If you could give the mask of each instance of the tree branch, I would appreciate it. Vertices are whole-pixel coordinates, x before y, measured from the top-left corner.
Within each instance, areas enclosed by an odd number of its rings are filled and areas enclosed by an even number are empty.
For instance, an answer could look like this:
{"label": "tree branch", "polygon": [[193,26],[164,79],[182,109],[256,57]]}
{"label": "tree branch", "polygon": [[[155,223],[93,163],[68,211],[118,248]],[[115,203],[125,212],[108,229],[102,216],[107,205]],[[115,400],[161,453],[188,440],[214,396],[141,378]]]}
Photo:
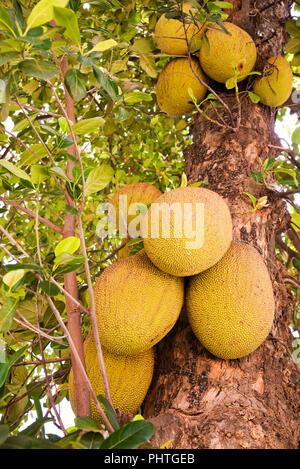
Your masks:
{"label": "tree branch", "polygon": [[[24,213],[25,213],[31,218],[36,219],[36,214],[30,210],[12,201],[1,196],[0,197],[0,201],[4,203],[5,205],[9,205]],[[40,216],[38,216],[38,220],[46,226],[60,234],[63,234],[63,229],[60,227],[54,224],[50,221]]]}

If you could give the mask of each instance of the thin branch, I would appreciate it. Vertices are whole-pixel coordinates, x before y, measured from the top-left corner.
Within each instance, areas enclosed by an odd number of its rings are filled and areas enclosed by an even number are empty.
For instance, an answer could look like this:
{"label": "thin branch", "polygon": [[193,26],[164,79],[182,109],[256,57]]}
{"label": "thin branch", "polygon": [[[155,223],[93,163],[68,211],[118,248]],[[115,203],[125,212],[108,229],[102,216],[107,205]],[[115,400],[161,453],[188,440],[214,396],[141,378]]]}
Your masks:
{"label": "thin branch", "polygon": [[87,374],[85,368],[77,351],[76,347],[70,334],[61,317],[59,312],[55,306],[51,298],[47,296],[47,300],[55,316],[61,327],[67,336],[70,347],[71,348],[77,363],[80,368],[95,404],[107,429],[110,433],[114,431],[108,419],[99,402],[91,384]]}
{"label": "thin branch", "polygon": [[[0,197],[0,201],[7,205],[9,205],[24,213],[25,213],[31,218],[36,219],[36,214],[30,210],[12,201],[1,196]],[[38,220],[43,224],[60,234],[64,233],[63,232],[63,229],[60,227],[56,225],[47,219],[43,218],[45,217],[38,216]]]}

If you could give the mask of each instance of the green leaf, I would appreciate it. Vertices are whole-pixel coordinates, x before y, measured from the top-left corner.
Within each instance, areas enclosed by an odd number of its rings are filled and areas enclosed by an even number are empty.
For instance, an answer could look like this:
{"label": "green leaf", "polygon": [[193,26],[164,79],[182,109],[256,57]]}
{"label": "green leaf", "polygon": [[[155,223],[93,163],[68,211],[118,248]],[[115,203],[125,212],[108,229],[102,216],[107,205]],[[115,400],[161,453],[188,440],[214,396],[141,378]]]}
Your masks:
{"label": "green leaf", "polygon": [[65,253],[73,254],[80,246],[80,240],[79,238],[74,236],[70,236],[60,241],[57,245],[55,249],[55,255],[57,258],[60,254]]}
{"label": "green leaf", "polygon": [[4,6],[0,5],[0,29],[5,29],[3,30],[10,31],[15,37],[15,30],[13,22],[11,17]]}
{"label": "green leaf", "polygon": [[25,59],[27,60],[21,61],[19,65],[20,70],[27,75],[35,77],[40,79],[45,80],[53,78],[59,74],[59,70],[57,66],[53,63],[45,60]]}
{"label": "green leaf", "polygon": [[254,208],[255,206],[257,201],[256,197],[251,194],[250,194],[246,192],[241,192],[246,195],[251,199],[253,206]]}
{"label": "green leaf", "polygon": [[96,44],[88,53],[89,54],[93,52],[103,52],[117,45],[117,43],[116,41],[112,39],[108,39],[108,40],[101,41]]}
{"label": "green leaf", "polygon": [[38,419],[18,434],[34,437],[37,436],[40,431],[43,427],[45,423],[52,421],[52,419],[50,418],[43,417]]}
{"label": "green leaf", "polygon": [[1,307],[0,308],[0,329],[1,333],[5,333],[6,332],[11,328],[18,303],[18,299],[10,297],[6,297],[8,298],[5,298]]}
{"label": "green leaf", "polygon": [[70,182],[70,180],[64,170],[58,166],[51,168],[50,169],[50,173],[51,173],[59,177],[68,182]]}
{"label": "green leaf", "polygon": [[73,10],[66,8],[56,7],[54,6],[53,10],[56,23],[58,26],[62,26],[66,28],[64,34],[68,37],[79,46],[81,43],[80,31],[79,30],[77,18]]}
{"label": "green leaf", "polygon": [[212,2],[215,6],[223,9],[232,9],[233,7],[232,3],[227,2],[223,1],[215,1],[213,2]]}
{"label": "green leaf", "polygon": [[85,195],[88,196],[101,190],[105,188],[111,181],[113,177],[114,173],[113,168],[109,165],[103,164],[100,166],[95,168],[90,172],[88,177],[86,181]]}
{"label": "green leaf", "polygon": [[300,144],[300,127],[297,127],[294,131],[292,135],[292,143],[295,144]]}
{"label": "green leaf", "polygon": [[7,63],[12,60],[17,58],[20,55],[19,52],[7,52],[5,53],[0,53],[0,66],[1,66]]}
{"label": "green leaf", "polygon": [[140,57],[140,65],[143,70],[152,78],[156,78],[158,74],[158,72],[156,68],[156,64],[154,58],[150,56],[142,55]]}
{"label": "green leaf", "polygon": [[131,115],[131,113],[127,111],[124,107],[120,106],[118,106],[118,108],[116,110],[116,117],[118,121],[122,122],[128,119]]}
{"label": "green leaf", "polygon": [[267,158],[264,162],[263,167],[265,172],[266,171],[267,171],[273,168],[274,167],[274,163],[276,162],[275,158]]}
{"label": "green leaf", "polygon": [[54,19],[54,14],[53,7],[59,7],[63,8],[67,6],[69,0],[42,0],[37,3],[32,10],[27,20],[27,28],[25,34],[29,30],[35,27],[45,24]]}
{"label": "green leaf", "polygon": [[77,135],[82,135],[96,132],[100,129],[98,128],[104,126],[105,120],[101,117],[95,117],[93,118],[85,119],[80,121],[76,123],[72,126],[73,132]]}
{"label": "green leaf", "polygon": [[293,265],[300,273],[300,260],[296,258],[294,258],[293,261]]}
{"label": "green leaf", "polygon": [[67,205],[66,206],[66,213],[70,215],[77,215],[78,211],[77,209],[71,206]]}
{"label": "green leaf", "polygon": [[152,96],[148,93],[143,92],[139,91],[131,91],[133,92],[129,92],[124,95],[124,99],[125,103],[129,105],[133,105],[142,101],[148,101],[146,102],[152,101]]}
{"label": "green leaf", "polygon": [[294,54],[300,52],[300,38],[294,38],[292,39],[286,43],[284,47],[287,53]]}
{"label": "green leaf", "polygon": [[146,54],[150,53],[153,49],[153,47],[152,43],[149,39],[145,38],[140,38],[136,40],[135,40],[133,45],[131,46],[131,50],[142,54]]}
{"label": "green leaf", "polygon": [[7,439],[9,435],[9,427],[6,425],[0,425],[0,447],[4,444]]}
{"label": "green leaf", "polygon": [[78,101],[85,97],[87,91],[86,88],[86,75],[82,74],[79,70],[75,69],[69,69],[65,75],[65,79],[64,79],[66,87],[69,93],[75,101]]}
{"label": "green leaf", "polygon": [[80,439],[80,444],[85,446],[86,448],[91,449],[99,449],[104,439],[101,433],[95,432],[90,431],[88,432],[83,434]]}
{"label": "green leaf", "polygon": [[260,101],[260,97],[256,94],[250,91],[248,91],[248,95],[252,102],[256,104]]}
{"label": "green leaf", "polygon": [[182,176],[181,183],[180,187],[187,187],[187,177],[185,173],[183,171]]}
{"label": "green leaf", "polygon": [[291,62],[291,66],[298,67],[300,66],[300,52],[295,54],[294,55]]}
{"label": "green leaf", "polygon": [[98,395],[97,398],[99,402],[103,405],[105,412],[114,430],[118,430],[120,427],[115,414],[114,410],[111,405],[106,398],[102,395]]}
{"label": "green leaf", "polygon": [[30,182],[31,180],[30,176],[24,171],[14,164],[6,160],[2,159],[0,161],[0,165],[11,173],[20,178],[26,180]]}
{"label": "green leaf", "polygon": [[235,76],[230,78],[229,79],[225,81],[227,82],[225,84],[227,89],[232,89],[236,87],[237,81],[237,77]]}
{"label": "green leaf", "polygon": [[136,448],[143,443],[150,439],[154,432],[154,427],[152,423],[146,420],[140,420],[131,422],[123,426],[119,429],[113,433],[106,439],[102,442],[101,449],[132,449]]}
{"label": "green leaf", "polygon": [[108,95],[111,99],[112,101],[116,101],[118,94],[118,88],[115,82],[108,77],[106,77],[102,71],[95,67],[93,67],[93,72],[97,80],[104,90]]}
{"label": "green leaf", "polygon": [[99,432],[103,431],[102,430],[99,425],[95,420],[90,417],[80,417],[75,419],[75,426],[79,429],[86,431]]}
{"label": "green leaf", "polygon": [[78,262],[77,264],[74,260],[74,262],[68,264],[62,267],[58,268],[55,272],[55,276],[61,276],[71,272],[73,272],[84,269],[84,263],[82,262]]}
{"label": "green leaf", "polygon": [[1,364],[0,365],[0,388],[4,385],[10,369],[12,365],[18,361],[24,354],[28,347],[28,345],[27,345],[15,352],[10,357],[5,363]]}
{"label": "green leaf", "polygon": [[284,168],[282,167],[277,167],[279,168],[275,168],[274,171],[276,173],[281,173],[289,175],[294,181],[296,186],[298,186],[297,181],[297,174],[295,169]]}
{"label": "green leaf", "polygon": [[37,160],[36,156],[32,153],[32,151],[38,155],[40,159],[44,158],[48,155],[47,151],[42,144],[32,144],[30,147],[31,151],[28,149],[23,152],[20,156],[20,159],[19,164],[21,167],[29,165],[37,161]]}
{"label": "green leaf", "polygon": [[291,36],[300,37],[300,29],[297,25],[296,21],[294,20],[289,20],[291,21],[287,21],[285,25],[287,31]]}
{"label": "green leaf", "polygon": [[54,265],[54,269],[56,269],[58,265],[75,264],[81,264],[84,262],[85,258],[85,257],[80,255],[76,255],[70,254],[66,252],[62,252],[62,253],[58,255],[55,259]]}
{"label": "green leaf", "polygon": [[1,448],[3,449],[60,449],[60,447],[53,443],[48,440],[38,438],[34,438],[27,435],[18,434],[20,435],[9,437]]}
{"label": "green leaf", "polygon": [[25,273],[26,272],[22,269],[17,269],[19,270],[14,270],[10,272],[9,272],[3,276],[3,282],[9,287],[9,291],[22,279]]}
{"label": "green leaf", "polygon": [[262,182],[262,173],[258,171],[254,172],[251,175],[251,176],[255,181],[255,182],[259,183]]}
{"label": "green leaf", "polygon": [[31,182],[34,184],[38,185],[42,183],[44,181],[49,178],[49,175],[48,168],[38,164],[34,165],[32,165],[30,169],[31,173]]}
{"label": "green leaf", "polygon": [[53,297],[59,294],[60,293],[60,289],[50,281],[42,281],[40,284],[40,288],[42,291],[43,292],[50,297]]}

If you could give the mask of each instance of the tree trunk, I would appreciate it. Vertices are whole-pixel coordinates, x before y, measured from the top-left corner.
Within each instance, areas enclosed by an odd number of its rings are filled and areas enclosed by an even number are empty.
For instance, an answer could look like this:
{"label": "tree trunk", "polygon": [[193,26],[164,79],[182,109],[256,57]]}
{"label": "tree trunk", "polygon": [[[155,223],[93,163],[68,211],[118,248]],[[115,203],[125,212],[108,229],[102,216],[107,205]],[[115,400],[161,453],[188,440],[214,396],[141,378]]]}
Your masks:
{"label": "tree trunk", "polygon": [[[278,156],[268,144],[279,144],[274,131],[276,111],[260,104],[252,104],[246,93],[241,95],[242,118],[239,130],[235,132],[227,128],[222,128],[200,115],[196,115],[193,126],[193,143],[185,152],[185,172],[190,182],[205,181],[209,183],[208,188],[217,192],[226,199],[231,210],[234,227],[234,239],[244,241],[256,247],[264,258],[273,282],[276,305],[276,315],[271,333],[262,345],[249,356],[234,360],[218,359],[205,350],[194,336],[183,312],[176,326],[166,338],[157,356],[155,376],[144,406],[144,415],[154,423],[156,430],[152,442],[156,447],[173,438],[168,447],[177,449],[222,448],[298,448],[299,426],[297,420],[297,406],[299,399],[296,389],[299,373],[295,364],[289,359],[287,351],[291,341],[290,325],[294,303],[293,295],[284,282],[285,270],[275,256],[275,234],[288,228],[289,217],[285,203],[251,178],[252,172],[261,170],[259,160]],[[292,1],[270,2],[235,1],[230,20],[247,30],[256,41],[258,52],[257,70],[269,55],[281,55],[287,38],[284,32]],[[219,86],[222,97],[231,109],[234,120],[238,120],[238,107],[234,94]],[[248,214],[252,207],[251,201],[243,192],[252,193],[256,198],[267,195],[269,206]],[[219,115],[229,122],[226,110],[218,108]],[[217,118],[212,110],[211,118]]]}

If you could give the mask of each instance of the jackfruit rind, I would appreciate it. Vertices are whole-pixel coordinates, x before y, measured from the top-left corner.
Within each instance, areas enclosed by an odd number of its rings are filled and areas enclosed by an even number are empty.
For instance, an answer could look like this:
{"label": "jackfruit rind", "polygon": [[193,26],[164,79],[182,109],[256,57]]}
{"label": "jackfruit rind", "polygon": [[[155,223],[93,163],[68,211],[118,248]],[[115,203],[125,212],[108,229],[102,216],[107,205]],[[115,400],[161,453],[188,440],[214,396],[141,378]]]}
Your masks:
{"label": "jackfruit rind", "polygon": [[215,265],[204,272],[189,279],[186,294],[186,306],[188,319],[194,333],[203,346],[212,354],[223,359],[235,359],[248,355],[260,346],[270,332],[273,322],[275,305],[271,280],[266,266],[261,255],[254,247],[242,242],[233,241],[230,248],[222,259]]}
{"label": "jackfruit rind", "polygon": [[[115,408],[119,409],[123,414],[135,414],[140,407],[145,397],[152,380],[154,365],[154,350],[151,349],[139,355],[130,357],[113,355],[104,348],[102,348],[103,356],[113,402]],[[104,395],[104,388],[97,356],[93,335],[90,333],[87,337],[84,343],[84,352],[85,356],[87,373],[96,396],[100,394]],[[71,369],[69,380],[69,395],[71,406],[76,415],[76,405],[73,374]],[[93,400],[91,398],[91,416],[95,419],[101,422],[101,417]]]}
{"label": "jackfruit rind", "polygon": [[[159,49],[169,55],[188,55],[188,45],[190,44],[194,37],[202,37],[204,33],[204,27],[199,21],[198,26],[192,22],[188,22],[184,17],[185,25],[183,25],[183,22],[177,19],[167,18],[164,13],[157,21],[154,33],[157,46]],[[193,6],[187,3],[183,5],[183,12],[190,15]]]}
{"label": "jackfruit rind", "polygon": [[293,88],[293,73],[289,63],[283,56],[273,56],[268,59],[269,65],[265,75],[255,80],[253,87],[254,93],[258,95],[262,104],[273,107],[277,107],[280,106],[286,102],[290,96]]}
{"label": "jackfruit rind", "polygon": [[[115,193],[111,199],[111,204],[115,207],[116,221],[116,225],[117,229],[122,228],[126,229],[126,220],[127,222],[127,227],[131,223],[134,218],[139,215],[138,204],[142,204],[147,205],[151,203],[159,197],[163,193],[157,188],[151,184],[143,182],[138,182],[129,184],[128,184],[120,189]],[[124,197],[124,203],[126,200],[126,206],[123,207],[122,197]],[[120,216],[124,223],[120,227]],[[123,249],[127,249],[130,251],[129,247]],[[136,209],[136,214],[133,213]],[[130,238],[128,236],[128,241]]]}
{"label": "jackfruit rind", "polygon": [[207,269],[219,261],[229,248],[232,238],[232,221],[230,212],[227,204],[223,198],[215,192],[201,187],[183,187],[166,192],[155,201],[149,209],[141,224],[144,248],[151,261],[161,270],[172,275],[181,277],[194,275]]}
{"label": "jackfruit rind", "polygon": [[156,97],[159,108],[170,117],[179,117],[196,110],[195,105],[189,92],[190,87],[198,104],[204,99],[208,89],[200,82],[197,76],[205,83],[207,83],[207,79],[200,66],[197,58],[191,59],[192,69],[188,58],[178,58],[170,61],[165,67],[159,75],[156,87]]}
{"label": "jackfruit rind", "polygon": [[154,266],[143,249],[137,253],[125,259],[121,259],[106,268],[97,280],[94,287],[97,318],[100,340],[104,347],[108,349],[111,353],[127,355],[135,355],[150,349],[164,337],[173,327],[179,316],[183,302],[184,292],[183,279],[174,277],[161,271]]}
{"label": "jackfruit rind", "polygon": [[201,47],[199,54],[200,64],[203,70],[209,77],[218,82],[225,83],[230,78],[235,77],[235,67],[239,74],[238,81],[245,79],[248,74],[252,71],[256,62],[257,53],[255,43],[249,34],[244,30],[232,23],[228,22],[224,22],[224,26],[230,35],[226,34],[221,28],[215,27],[206,31],[207,38],[209,42],[209,48]]}

